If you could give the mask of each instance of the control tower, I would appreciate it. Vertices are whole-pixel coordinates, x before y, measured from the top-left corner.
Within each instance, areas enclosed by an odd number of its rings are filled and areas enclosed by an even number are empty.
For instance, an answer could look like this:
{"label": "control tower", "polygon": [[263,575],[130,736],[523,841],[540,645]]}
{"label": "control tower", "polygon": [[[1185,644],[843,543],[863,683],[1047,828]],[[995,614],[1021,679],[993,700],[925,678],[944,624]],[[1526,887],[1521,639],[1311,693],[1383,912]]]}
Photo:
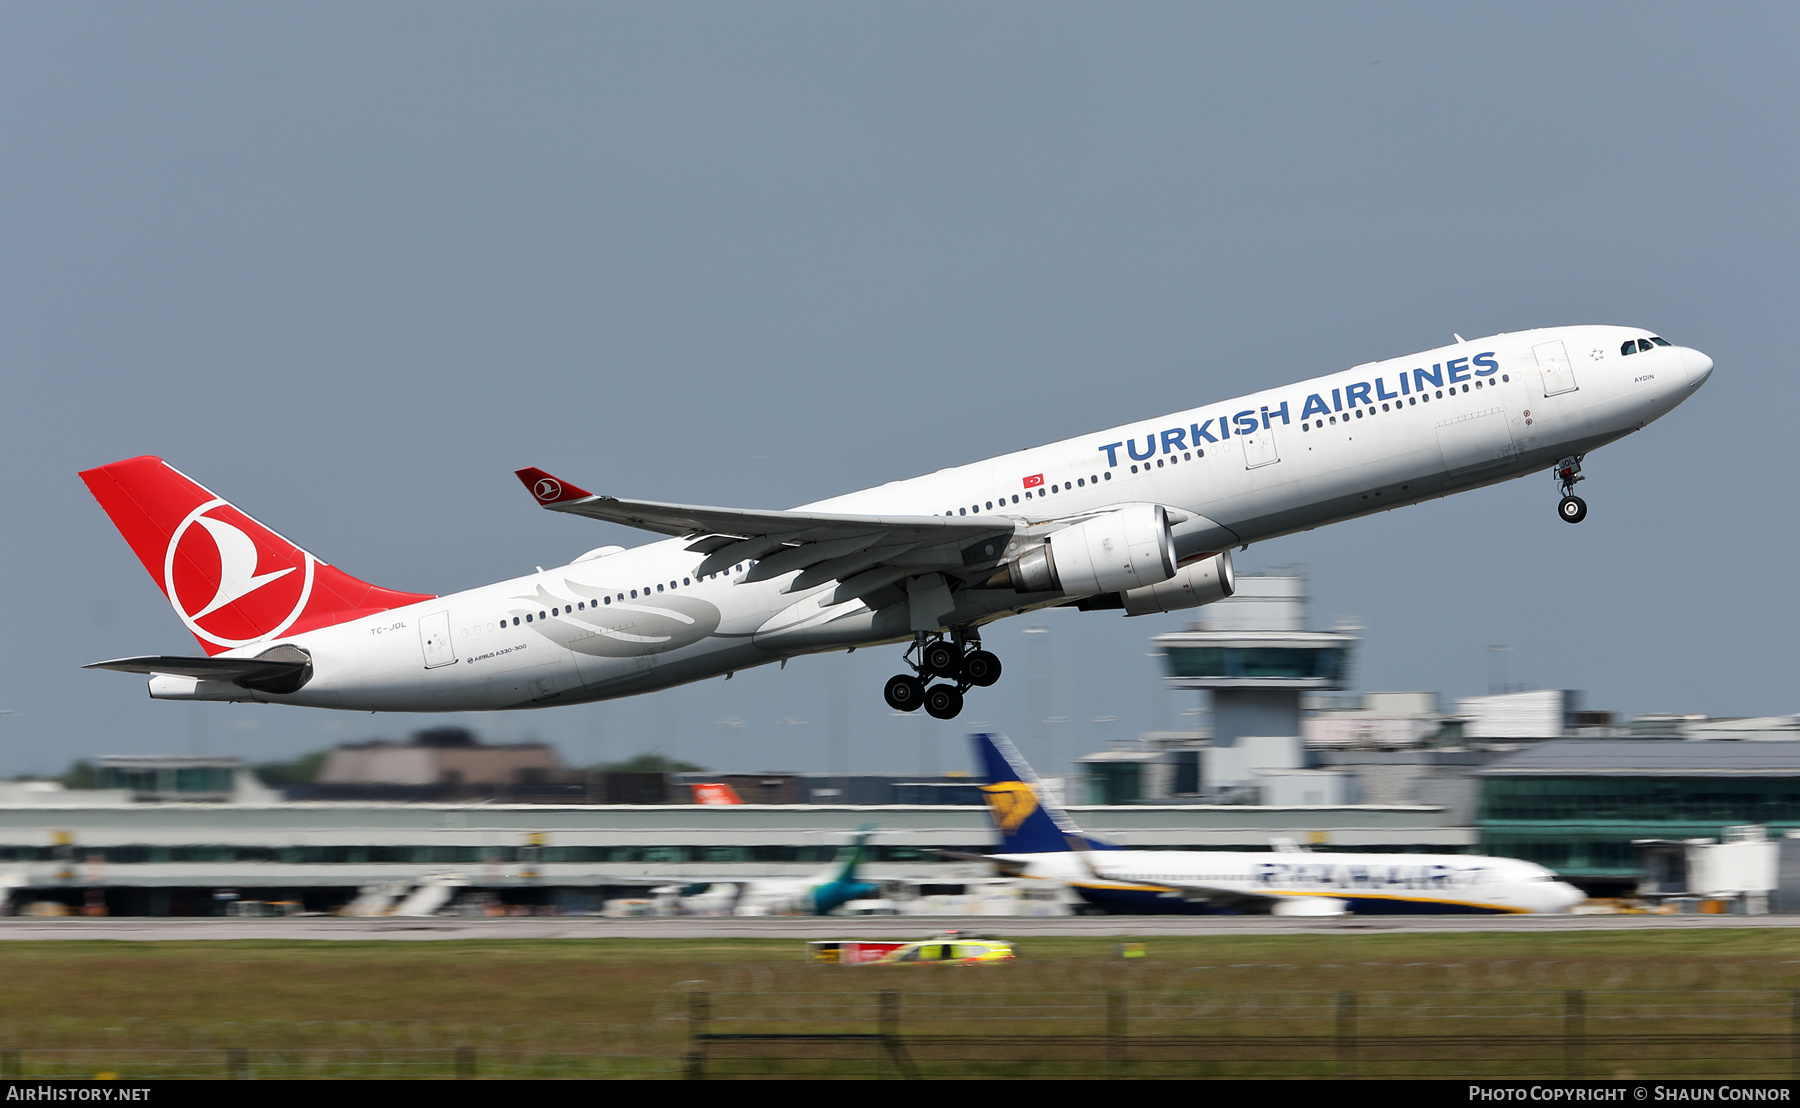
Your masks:
{"label": "control tower", "polygon": [[1152,641],[1164,657],[1168,685],[1211,693],[1212,734],[1205,756],[1205,788],[1212,789],[1258,784],[1272,772],[1307,772],[1301,737],[1301,694],[1342,690],[1347,687],[1351,652],[1358,639],[1349,633],[1306,631],[1306,578],[1293,572],[1259,576],[1239,575],[1235,595],[1200,609],[1203,621],[1192,630],[1157,635]]}

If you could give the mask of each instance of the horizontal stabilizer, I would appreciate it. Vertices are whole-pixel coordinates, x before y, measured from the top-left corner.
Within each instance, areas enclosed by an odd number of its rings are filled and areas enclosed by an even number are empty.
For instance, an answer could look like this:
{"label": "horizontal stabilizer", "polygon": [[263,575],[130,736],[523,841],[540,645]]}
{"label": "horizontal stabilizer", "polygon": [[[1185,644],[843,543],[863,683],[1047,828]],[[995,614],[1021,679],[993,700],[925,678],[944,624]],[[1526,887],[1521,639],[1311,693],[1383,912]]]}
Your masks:
{"label": "horizontal stabilizer", "polygon": [[303,651],[291,646],[281,646],[267,652],[261,657],[218,657],[140,656],[91,663],[83,667],[149,675],[170,675],[206,680],[229,681],[242,687],[280,693],[295,691],[311,677],[312,659]]}

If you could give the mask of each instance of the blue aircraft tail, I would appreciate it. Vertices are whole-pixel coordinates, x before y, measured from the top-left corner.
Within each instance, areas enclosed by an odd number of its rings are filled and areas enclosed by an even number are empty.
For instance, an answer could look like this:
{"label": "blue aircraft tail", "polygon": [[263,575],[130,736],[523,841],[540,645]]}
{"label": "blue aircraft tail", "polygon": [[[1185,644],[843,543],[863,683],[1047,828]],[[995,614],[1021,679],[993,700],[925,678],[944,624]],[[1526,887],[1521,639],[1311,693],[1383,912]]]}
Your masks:
{"label": "blue aircraft tail", "polygon": [[859,870],[866,857],[866,843],[875,829],[873,825],[866,825],[861,828],[852,842],[840,850],[838,857],[834,864],[837,868],[833,878],[815,887],[812,894],[814,912],[821,915],[829,914],[849,901],[869,897],[880,893],[881,885],[861,879]]}
{"label": "blue aircraft tail", "polygon": [[1039,779],[1007,738],[979,733],[971,736],[987,782],[981,790],[1000,840],[998,854],[1068,852],[1070,836],[1087,843],[1089,849],[1116,849],[1111,845],[1084,835],[1046,792]]}
{"label": "blue aircraft tail", "polygon": [[863,825],[852,842],[840,850],[836,862],[840,867],[836,880],[842,883],[854,883],[859,881],[859,868],[865,860],[867,842],[875,829],[874,825]]}

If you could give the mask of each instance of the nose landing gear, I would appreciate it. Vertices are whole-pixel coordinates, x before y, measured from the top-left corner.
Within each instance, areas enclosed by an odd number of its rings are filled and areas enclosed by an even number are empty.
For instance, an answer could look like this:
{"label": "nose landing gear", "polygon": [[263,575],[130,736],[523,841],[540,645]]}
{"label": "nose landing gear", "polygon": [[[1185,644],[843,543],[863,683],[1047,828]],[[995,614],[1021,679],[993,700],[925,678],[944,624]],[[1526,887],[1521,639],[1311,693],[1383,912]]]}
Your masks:
{"label": "nose landing gear", "polygon": [[[916,673],[896,675],[887,682],[883,694],[890,707],[898,711],[911,712],[923,706],[929,715],[944,720],[954,719],[962,710],[965,692],[972,687],[989,687],[998,681],[1002,668],[998,656],[981,649],[978,637],[954,631],[951,638],[920,632],[904,657]],[[933,678],[944,678],[943,683],[927,684]]]}
{"label": "nose landing gear", "polygon": [[1573,455],[1557,463],[1552,472],[1563,494],[1557,510],[1561,519],[1570,523],[1580,523],[1587,517],[1588,509],[1584,500],[1572,493],[1575,485],[1585,479],[1581,474],[1581,466],[1585,455]]}

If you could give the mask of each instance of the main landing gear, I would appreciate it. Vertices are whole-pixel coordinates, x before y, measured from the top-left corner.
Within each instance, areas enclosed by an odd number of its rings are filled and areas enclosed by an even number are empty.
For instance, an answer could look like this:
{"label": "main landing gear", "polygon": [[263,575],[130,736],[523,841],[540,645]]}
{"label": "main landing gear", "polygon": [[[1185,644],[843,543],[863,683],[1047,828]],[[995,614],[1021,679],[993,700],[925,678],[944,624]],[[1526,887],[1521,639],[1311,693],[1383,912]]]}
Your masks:
{"label": "main landing gear", "polygon": [[[953,632],[951,638],[919,632],[904,657],[915,673],[896,675],[887,682],[883,693],[889,706],[897,711],[912,712],[923,706],[928,714],[940,720],[954,719],[962,710],[965,692],[972,687],[986,687],[998,682],[1003,666],[996,655],[981,649],[979,638],[960,632]],[[929,683],[938,678],[945,679],[940,683]]]}
{"label": "main landing gear", "polygon": [[1572,494],[1575,485],[1585,479],[1581,474],[1581,467],[1585,454],[1569,456],[1558,463],[1552,471],[1563,494],[1558,507],[1559,517],[1570,523],[1580,523],[1587,517],[1588,509],[1584,499]]}

